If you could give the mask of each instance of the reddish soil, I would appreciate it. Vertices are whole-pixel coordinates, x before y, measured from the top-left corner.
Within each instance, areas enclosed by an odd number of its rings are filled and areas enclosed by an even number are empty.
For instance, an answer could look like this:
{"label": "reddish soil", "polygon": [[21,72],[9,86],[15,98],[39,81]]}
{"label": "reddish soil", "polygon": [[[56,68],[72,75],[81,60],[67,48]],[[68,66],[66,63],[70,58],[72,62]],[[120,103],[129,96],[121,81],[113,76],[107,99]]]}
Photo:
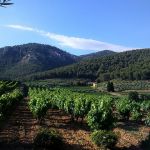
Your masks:
{"label": "reddish soil", "polygon": [[57,129],[62,136],[65,143],[64,149],[67,150],[87,150],[97,150],[96,146],[91,142],[90,137],[90,133],[89,129],[85,123],[77,122],[79,123],[71,123],[70,121],[70,117],[62,111],[58,110],[49,110],[46,116],[45,121],[45,125],[49,128],[53,128]]}
{"label": "reddish soil", "polygon": [[[19,147],[20,145],[22,146],[18,148],[18,146],[14,148],[14,146],[10,148],[10,147],[6,149],[28,149],[30,148],[25,148],[23,147],[29,145],[33,144],[33,140],[39,129],[39,128],[43,127],[48,128],[54,128],[62,135],[64,143],[63,149],[68,150],[72,149],[73,150],[82,150],[80,149],[96,150],[96,147],[92,143],[90,140],[90,133],[88,129],[84,124],[76,123],[70,123],[70,117],[62,111],[58,110],[49,110],[41,126],[33,116],[28,107],[27,100],[28,99],[24,99],[16,108],[13,112],[0,130],[0,142],[1,144],[5,143],[5,147],[6,147],[7,143],[12,143],[10,144],[15,145],[15,143],[19,141]],[[0,145],[1,150],[6,148],[2,148]]]}
{"label": "reddish soil", "polygon": [[18,141],[19,141],[20,144],[29,144],[33,142],[34,135],[36,134],[38,126],[36,119],[34,119],[32,114],[29,110],[28,108],[27,99],[25,99],[20,102],[20,103],[16,108],[2,127],[1,126],[0,133],[0,143],[14,143]]}
{"label": "reddish soil", "polygon": [[[49,128],[53,128],[57,130],[61,135],[65,144],[62,147],[62,149],[67,150],[98,150],[98,148],[91,142],[90,137],[90,131],[86,124],[86,123],[77,122],[71,123],[70,120],[70,116],[69,116],[62,111],[60,110],[54,110],[50,109],[47,113],[47,114],[41,126],[39,124],[30,111],[27,104],[28,100],[24,98],[24,100],[20,102],[20,103],[13,112],[0,130],[0,143],[13,143],[13,144],[17,141],[19,141],[19,145],[23,145],[24,146],[20,148],[16,147],[6,148],[9,149],[16,149],[20,150],[21,149],[25,149],[29,150],[31,148],[27,147],[24,147],[25,146],[30,145],[33,143],[33,139],[36,134],[41,127]],[[119,132],[120,138],[118,143],[117,144],[117,149],[122,150],[120,149],[137,150],[141,150],[138,145],[139,145],[142,140],[146,139],[150,132],[150,128],[139,125],[135,123],[129,123],[129,122],[125,124],[121,123],[120,122],[114,130],[115,132]],[[0,144],[0,150],[5,150],[1,146]]]}
{"label": "reddish soil", "polygon": [[137,150],[142,150],[144,149],[140,148],[141,142],[146,140],[148,137],[150,133],[150,128],[148,127],[146,127],[142,125],[140,125],[134,122],[129,121],[125,123],[120,122],[114,130],[117,134],[118,132],[119,138],[120,136],[118,143],[117,142],[117,147],[120,149]]}

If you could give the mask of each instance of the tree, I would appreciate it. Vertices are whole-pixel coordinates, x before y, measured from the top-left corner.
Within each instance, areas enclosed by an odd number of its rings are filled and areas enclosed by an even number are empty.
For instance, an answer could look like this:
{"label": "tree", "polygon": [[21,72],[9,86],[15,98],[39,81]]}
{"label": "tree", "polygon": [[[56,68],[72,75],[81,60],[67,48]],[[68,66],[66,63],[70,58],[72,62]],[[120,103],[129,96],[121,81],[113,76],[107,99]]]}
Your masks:
{"label": "tree", "polygon": [[110,92],[114,92],[114,86],[113,82],[108,82],[107,85],[107,91]]}
{"label": "tree", "polygon": [[12,3],[8,2],[12,0],[0,0],[0,6],[3,7],[10,5],[14,4]]}

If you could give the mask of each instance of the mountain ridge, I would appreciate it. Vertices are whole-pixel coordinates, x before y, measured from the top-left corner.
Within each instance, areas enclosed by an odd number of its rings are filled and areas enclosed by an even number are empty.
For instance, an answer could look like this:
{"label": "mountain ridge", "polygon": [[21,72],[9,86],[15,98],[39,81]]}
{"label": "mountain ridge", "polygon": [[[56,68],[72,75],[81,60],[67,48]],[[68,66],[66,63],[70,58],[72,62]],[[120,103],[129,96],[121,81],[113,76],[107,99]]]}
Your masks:
{"label": "mountain ridge", "polygon": [[139,50],[135,50],[118,53],[111,55],[107,56],[84,59],[74,64],[63,67],[57,68],[56,69],[47,71],[42,73],[42,72],[35,75],[28,76],[26,79],[32,79],[32,80],[36,79],[36,80],[40,79],[61,78],[85,78],[93,80],[97,80],[98,82],[111,80],[112,79],[133,80],[149,80],[150,78],[150,49],[137,49]]}
{"label": "mountain ridge", "polygon": [[83,59],[87,58],[89,58],[100,57],[107,56],[118,53],[111,50],[104,50],[100,51],[88,54],[78,56],[82,59],[85,58]]}
{"label": "mountain ridge", "polygon": [[10,76],[16,73],[19,75],[26,75],[30,73],[38,72],[39,71],[43,71],[54,68],[71,64],[77,61],[77,56],[70,54],[60,49],[53,46],[43,44],[33,43],[29,43],[27,44],[12,46],[7,46],[3,48],[0,48],[0,73],[6,75]]}
{"label": "mountain ridge", "polygon": [[[0,48],[0,78],[16,78],[28,75],[33,73],[46,71],[49,70],[68,65],[75,63],[90,55],[90,54],[82,56],[82,58],[79,56],[74,55],[69,53],[54,46],[49,45],[45,44],[33,43],[29,43],[25,44],[12,46],[5,46],[7,47]],[[103,51],[98,53],[100,57],[101,53],[105,55]]]}
{"label": "mountain ridge", "polygon": [[27,44],[12,46],[8,46],[0,49],[0,78],[13,79],[30,79],[28,80],[34,79],[61,78],[88,78],[92,80],[105,81],[118,78],[125,79],[137,80],[150,79],[150,49],[141,49],[122,52],[118,53],[108,50],[101,51],[94,53],[89,54],[80,56],[73,55],[62,50],[56,47],[44,44],[32,43]]}

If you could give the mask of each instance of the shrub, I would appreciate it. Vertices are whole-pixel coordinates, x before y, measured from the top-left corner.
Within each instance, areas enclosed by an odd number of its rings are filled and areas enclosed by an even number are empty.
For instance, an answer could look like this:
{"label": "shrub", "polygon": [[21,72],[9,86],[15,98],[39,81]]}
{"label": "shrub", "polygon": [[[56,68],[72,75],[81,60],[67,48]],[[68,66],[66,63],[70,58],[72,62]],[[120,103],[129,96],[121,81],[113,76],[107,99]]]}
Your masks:
{"label": "shrub", "polygon": [[41,129],[35,137],[34,139],[34,143],[35,147],[49,148],[53,149],[57,149],[60,147],[57,147],[62,145],[62,141],[60,136],[59,135],[56,131],[57,130],[51,129]]}
{"label": "shrub", "polygon": [[101,146],[107,148],[113,148],[116,144],[118,140],[118,138],[116,134],[114,132],[110,131],[102,130],[97,130],[99,131],[94,131],[91,136],[92,141],[98,146]]}
{"label": "shrub", "polygon": [[139,100],[139,96],[138,92],[134,91],[133,92],[129,92],[128,96],[129,100],[139,101],[137,100]]}
{"label": "shrub", "polygon": [[139,97],[140,100],[150,100],[150,94],[140,94]]}
{"label": "shrub", "polygon": [[131,109],[132,111],[132,106],[130,100],[126,98],[123,97],[119,99],[115,102],[116,109],[119,114],[120,115],[124,118],[129,119],[130,113]]}
{"label": "shrub", "polygon": [[140,108],[141,106],[141,110],[145,112],[150,111],[150,101],[149,100],[145,100],[141,103]]}
{"label": "shrub", "polygon": [[113,127],[115,120],[114,115],[113,117],[112,105],[112,101],[111,97],[103,96],[101,100],[92,104],[91,109],[88,114],[87,117],[87,121],[88,125],[92,128],[90,129],[96,129],[96,130],[100,129],[104,130],[104,129],[108,130],[106,129],[111,129]]}
{"label": "shrub", "polygon": [[87,120],[88,124],[91,128],[92,129],[111,129],[113,126],[115,120],[111,112],[103,112],[97,109],[93,109],[88,113],[88,117]]}
{"label": "shrub", "polygon": [[130,114],[131,120],[138,121],[140,121],[142,118],[143,112],[141,110],[141,103],[133,101],[132,100],[131,106],[131,110]]}
{"label": "shrub", "polygon": [[144,119],[145,125],[150,126],[150,111],[146,116],[145,121]]}
{"label": "shrub", "polygon": [[141,112],[136,111],[138,110],[133,110],[131,113],[131,120],[138,121],[140,120],[142,116]]}
{"label": "shrub", "polygon": [[110,92],[114,92],[114,87],[113,82],[108,82],[107,85],[107,91]]}

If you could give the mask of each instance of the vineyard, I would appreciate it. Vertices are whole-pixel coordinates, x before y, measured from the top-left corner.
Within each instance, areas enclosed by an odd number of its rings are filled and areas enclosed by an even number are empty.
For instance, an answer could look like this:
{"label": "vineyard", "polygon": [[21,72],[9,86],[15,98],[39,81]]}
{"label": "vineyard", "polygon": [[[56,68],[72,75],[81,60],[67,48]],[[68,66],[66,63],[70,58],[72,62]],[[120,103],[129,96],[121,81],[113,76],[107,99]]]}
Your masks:
{"label": "vineyard", "polygon": [[[48,89],[42,89],[34,88],[29,90],[30,101],[29,104],[30,109],[34,116],[40,119],[44,116],[49,108],[53,108],[62,110],[69,114],[71,116],[72,120],[72,121],[77,120],[80,118],[81,120],[86,119],[90,127],[96,129],[100,129],[104,127],[100,127],[103,123],[106,125],[104,125],[107,129],[106,123],[109,121],[106,119],[111,119],[113,120],[112,116],[117,118],[118,121],[121,117],[123,118],[127,117],[128,119],[132,119],[139,120],[138,115],[142,116],[141,117],[141,120],[146,120],[146,116],[147,117],[150,110],[150,101],[146,99],[144,100],[139,98],[139,100],[129,99],[130,98],[124,96],[122,97],[113,97],[110,95],[102,93],[99,95],[88,94],[76,92],[70,91],[72,90],[58,88]],[[109,122],[109,126],[111,124],[110,120]],[[137,116],[137,118],[135,117],[133,116]]]}
{"label": "vineyard", "polygon": [[8,114],[9,114],[11,109],[12,109],[14,105],[18,103],[23,97],[23,94],[19,86],[19,83],[18,82],[10,81],[0,81],[0,121],[4,120],[7,115]]}
{"label": "vineyard", "polygon": [[[87,115],[91,108],[91,105],[93,105],[97,103],[97,102],[102,103],[99,105],[104,105],[103,103],[107,102],[107,103],[111,104],[112,99],[113,98],[104,94],[103,94],[100,96],[82,93],[76,92],[66,89],[55,88],[50,90],[46,89],[41,89],[43,90],[36,88],[29,90],[30,101],[29,104],[31,110],[36,117],[40,118],[45,115],[47,110],[50,108],[56,108],[62,110],[63,110],[70,115],[73,120],[76,119],[81,118],[83,121],[83,118]],[[99,102],[98,100],[99,98]]]}
{"label": "vineyard", "polygon": [[52,78],[54,79],[49,79],[41,80],[35,81],[37,80],[33,81],[32,80],[30,81],[26,81],[26,83],[28,86],[35,87],[48,87],[46,88],[59,86],[63,87],[78,86],[83,86],[87,85],[87,83],[91,80],[85,79],[80,79],[76,78],[72,79],[62,79]]}
{"label": "vineyard", "polygon": [[[104,92],[99,92],[88,88],[80,87],[65,87],[61,88],[55,87],[47,88],[29,87],[28,97],[22,98],[25,96],[21,83],[12,81],[0,81],[0,113],[1,117],[0,120],[2,125],[0,131],[0,144],[5,143],[18,143],[31,149],[36,146],[46,149],[56,147],[53,149],[60,149],[60,148],[54,146],[61,146],[62,149],[67,150],[71,149],[76,150],[82,149],[97,150],[100,148],[106,148],[110,149],[115,148],[121,150],[124,148],[129,149],[145,150],[146,149],[141,149],[143,145],[148,138],[150,130],[150,97],[146,95],[141,95],[137,93],[130,93],[130,95],[117,97]],[[134,143],[137,147],[135,148],[131,148]],[[48,139],[55,140],[50,142],[46,140]]]}
{"label": "vineyard", "polygon": [[29,107],[34,116],[41,122],[49,109],[55,109],[62,110],[67,113],[70,117],[70,121],[73,122],[86,122],[89,127],[90,127],[91,131],[100,130],[108,131],[113,130],[114,127],[122,121],[125,122],[132,121],[137,123],[138,124],[142,123],[146,126],[150,126],[150,101],[147,99],[143,100],[142,97],[137,100],[138,99],[132,99],[128,97],[113,97],[107,94],[101,93],[101,95],[96,95],[84,93],[75,92],[71,90],[59,88],[46,89],[34,88],[30,88],[29,93],[30,99],[29,103]]}
{"label": "vineyard", "polygon": [[[115,80],[113,81],[114,85],[115,91],[119,91],[132,90],[149,90],[150,88],[150,82],[148,81],[143,81],[145,80],[139,81],[141,80],[137,81],[121,81],[123,80],[119,81]],[[103,90],[101,91],[106,91],[107,87],[107,82],[103,82],[98,84],[98,89]]]}

